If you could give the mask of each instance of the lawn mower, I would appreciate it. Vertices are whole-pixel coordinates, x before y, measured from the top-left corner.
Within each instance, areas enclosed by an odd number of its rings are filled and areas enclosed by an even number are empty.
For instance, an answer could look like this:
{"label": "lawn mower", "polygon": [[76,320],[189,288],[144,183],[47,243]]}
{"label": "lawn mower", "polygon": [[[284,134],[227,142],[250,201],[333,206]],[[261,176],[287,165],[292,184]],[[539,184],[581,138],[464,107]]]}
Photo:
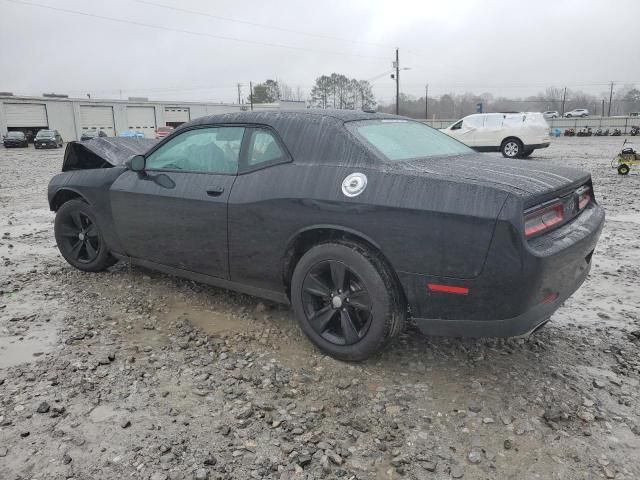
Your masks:
{"label": "lawn mower", "polygon": [[618,174],[623,175],[627,175],[629,172],[632,165],[640,165],[640,153],[638,153],[631,147],[625,147],[627,140],[623,141],[623,147],[621,152],[613,159],[611,166],[615,169],[617,165],[617,170]]}

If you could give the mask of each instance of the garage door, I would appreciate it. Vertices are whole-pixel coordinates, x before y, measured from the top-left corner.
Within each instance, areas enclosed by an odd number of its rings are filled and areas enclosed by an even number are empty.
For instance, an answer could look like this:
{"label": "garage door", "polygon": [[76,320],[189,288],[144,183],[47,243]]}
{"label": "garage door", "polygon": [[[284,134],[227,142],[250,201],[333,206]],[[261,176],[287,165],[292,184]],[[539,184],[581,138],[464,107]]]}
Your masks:
{"label": "garage door", "polygon": [[114,136],[115,134],[113,108],[106,106],[80,106],[80,118],[82,131],[91,130],[102,130],[109,136]]}
{"label": "garage door", "polygon": [[45,104],[15,103],[4,103],[7,123],[7,127],[37,127],[48,128],[48,124],[46,108]]}
{"label": "garage door", "polygon": [[174,107],[165,107],[165,124],[168,126],[173,126],[175,127],[190,120],[190,113],[188,108]]}
{"label": "garage door", "polygon": [[155,118],[155,111],[154,107],[127,107],[127,112],[128,128],[134,130],[143,132],[146,138],[154,138],[155,136],[156,125]]}

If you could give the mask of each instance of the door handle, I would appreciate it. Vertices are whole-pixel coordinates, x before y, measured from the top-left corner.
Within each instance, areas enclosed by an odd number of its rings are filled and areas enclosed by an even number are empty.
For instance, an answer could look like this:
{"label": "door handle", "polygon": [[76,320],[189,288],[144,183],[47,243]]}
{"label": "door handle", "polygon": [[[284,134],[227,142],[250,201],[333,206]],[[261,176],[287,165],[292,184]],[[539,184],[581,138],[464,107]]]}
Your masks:
{"label": "door handle", "polygon": [[221,195],[224,191],[224,187],[223,186],[219,186],[213,185],[215,186],[207,186],[206,191],[207,195],[212,196],[217,196]]}

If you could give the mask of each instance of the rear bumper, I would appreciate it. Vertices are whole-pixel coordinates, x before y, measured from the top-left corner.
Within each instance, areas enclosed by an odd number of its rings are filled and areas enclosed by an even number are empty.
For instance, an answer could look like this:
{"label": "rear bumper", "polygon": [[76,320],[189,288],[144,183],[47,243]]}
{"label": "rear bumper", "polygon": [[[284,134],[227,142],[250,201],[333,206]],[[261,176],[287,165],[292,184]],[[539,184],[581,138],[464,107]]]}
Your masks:
{"label": "rear bumper", "polygon": [[479,320],[452,320],[413,318],[422,333],[426,335],[437,336],[470,337],[510,337],[523,335],[536,329],[547,322],[552,314],[582,285],[590,270],[590,263],[587,263],[582,272],[573,284],[568,288],[553,302],[539,304],[527,311],[514,317],[505,319]]}
{"label": "rear bumper", "polygon": [[525,149],[538,149],[547,148],[550,146],[550,142],[541,142],[543,143],[527,145],[526,144]]}
{"label": "rear bumper", "polygon": [[[491,247],[482,273],[477,278],[461,279],[398,272],[409,306],[411,316],[423,333],[430,335],[481,337],[504,337],[521,335],[533,330],[546,321],[582,284],[588,275],[591,265],[591,258],[604,223],[604,209],[593,203],[575,220],[556,230],[523,245],[495,240]],[[432,283],[468,288],[468,294],[459,294],[431,291],[426,286]],[[514,236],[507,231],[501,233],[499,224],[495,238],[507,238]]]}

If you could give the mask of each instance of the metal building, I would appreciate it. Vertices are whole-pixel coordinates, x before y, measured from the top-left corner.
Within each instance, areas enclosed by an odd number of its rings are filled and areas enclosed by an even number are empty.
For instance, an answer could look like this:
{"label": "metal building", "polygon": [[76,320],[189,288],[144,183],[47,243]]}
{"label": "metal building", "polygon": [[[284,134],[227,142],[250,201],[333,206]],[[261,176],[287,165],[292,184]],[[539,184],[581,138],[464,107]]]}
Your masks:
{"label": "metal building", "polygon": [[[183,123],[202,116],[219,113],[233,112],[250,109],[248,105],[194,102],[149,101],[145,99],[109,100],[63,98],[59,96],[27,97],[0,93],[0,137],[10,131],[22,131],[33,136],[41,129],[57,129],[65,141],[78,140],[85,130],[102,130],[109,136],[116,136],[125,130],[135,130],[143,132],[146,138],[154,138],[156,129],[161,126],[177,126]],[[254,110],[305,108],[305,102],[282,101],[278,103],[254,105]]]}

